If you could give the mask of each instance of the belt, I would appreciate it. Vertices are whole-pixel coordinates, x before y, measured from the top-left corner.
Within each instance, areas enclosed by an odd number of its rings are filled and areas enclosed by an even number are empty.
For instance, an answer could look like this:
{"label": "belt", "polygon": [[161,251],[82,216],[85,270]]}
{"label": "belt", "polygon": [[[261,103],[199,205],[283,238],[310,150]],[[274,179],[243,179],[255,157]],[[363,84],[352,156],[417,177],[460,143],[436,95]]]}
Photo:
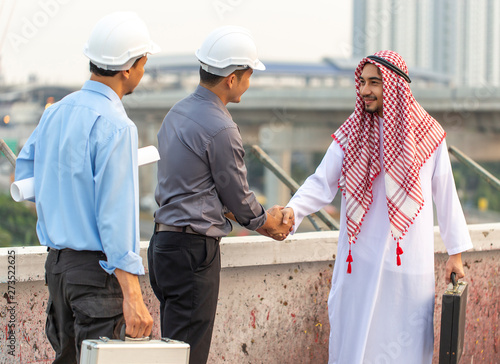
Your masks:
{"label": "belt", "polygon": [[107,260],[105,253],[101,251],[95,251],[83,250],[79,251],[68,248],[58,249],[47,247],[48,255],[54,257],[54,264],[57,264],[62,256],[64,256],[66,261],[72,260],[77,265],[84,261],[84,262],[89,259],[93,260],[96,259],[103,260]]}
{"label": "belt", "polygon": [[177,232],[205,236],[195,231],[189,226],[180,227],[167,225],[159,223],[155,223],[155,232]]}
{"label": "belt", "polygon": [[68,248],[58,249],[47,247],[47,252],[52,252],[50,251],[57,253],[70,253],[94,255],[104,255],[104,252],[100,251],[80,250],[76,250]]}

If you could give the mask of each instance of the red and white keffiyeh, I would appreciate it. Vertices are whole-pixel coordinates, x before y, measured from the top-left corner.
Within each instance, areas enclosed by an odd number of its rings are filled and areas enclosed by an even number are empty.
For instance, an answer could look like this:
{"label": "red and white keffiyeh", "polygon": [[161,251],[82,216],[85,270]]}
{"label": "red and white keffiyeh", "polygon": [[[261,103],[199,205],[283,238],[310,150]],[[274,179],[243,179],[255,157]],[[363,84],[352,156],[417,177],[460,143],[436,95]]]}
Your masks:
{"label": "red and white keffiyeh", "polygon": [[[392,235],[397,244],[397,265],[401,264],[400,256],[403,252],[399,243],[420,211],[424,203],[419,174],[420,169],[425,162],[434,152],[445,137],[445,132],[436,120],[429,115],[414,99],[408,83],[393,71],[375,60],[364,58],[355,70],[356,96],[355,111],[332,136],[339,144],[345,153],[341,176],[338,183],[346,199],[346,213],[349,244],[354,242],[362,226],[364,217],[368,211],[373,200],[373,181],[381,171],[379,146],[380,138],[377,114],[371,114],[365,111],[363,99],[360,94],[360,76],[367,62],[374,64],[381,71],[383,83],[383,115],[384,121],[383,142],[386,196]],[[408,70],[405,62],[400,55],[392,51],[381,51],[373,54],[393,64],[408,75]],[[350,245],[348,259],[348,273],[351,273],[352,254]]]}

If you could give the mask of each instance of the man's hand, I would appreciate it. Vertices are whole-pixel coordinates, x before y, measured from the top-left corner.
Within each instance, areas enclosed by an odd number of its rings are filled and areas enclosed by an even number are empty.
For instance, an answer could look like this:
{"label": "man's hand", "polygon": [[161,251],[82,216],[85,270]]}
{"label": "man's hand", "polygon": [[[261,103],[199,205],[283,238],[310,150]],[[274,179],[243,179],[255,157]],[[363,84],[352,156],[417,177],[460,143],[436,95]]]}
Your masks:
{"label": "man's hand", "polygon": [[283,218],[283,224],[289,224],[290,220],[293,228],[294,224],[295,226],[295,218],[293,209],[291,207],[287,207],[282,210]]}
{"label": "man's hand", "polygon": [[119,269],[115,269],[115,274],[120,284],[124,296],[123,305],[123,313],[126,325],[126,335],[133,338],[140,338],[150,336],[152,330],[153,320],[147,308],[144,303],[140,287],[138,278],[137,276]]}
{"label": "man's hand", "polygon": [[445,272],[445,276],[446,284],[449,284],[451,281],[451,273],[455,271],[457,280],[460,278],[464,278],[465,276],[461,257],[461,253],[458,254],[452,255],[450,255],[448,260],[446,264]]}
{"label": "man's hand", "polygon": [[275,205],[267,211],[267,219],[265,224],[260,228],[256,230],[263,235],[270,237],[276,240],[284,240],[288,235],[292,229],[292,222],[286,223],[288,224],[283,224],[283,212],[282,214],[283,207],[281,206]]}
{"label": "man's hand", "polygon": [[267,210],[267,213],[278,220],[278,224],[282,219],[283,215],[282,211],[284,208],[284,207],[277,205],[276,205],[271,208]]}
{"label": "man's hand", "polygon": [[[262,227],[257,229],[256,228],[256,232],[257,232],[262,235],[268,237],[273,238],[273,237],[267,230]],[[277,240],[284,240],[282,239],[274,239]]]}

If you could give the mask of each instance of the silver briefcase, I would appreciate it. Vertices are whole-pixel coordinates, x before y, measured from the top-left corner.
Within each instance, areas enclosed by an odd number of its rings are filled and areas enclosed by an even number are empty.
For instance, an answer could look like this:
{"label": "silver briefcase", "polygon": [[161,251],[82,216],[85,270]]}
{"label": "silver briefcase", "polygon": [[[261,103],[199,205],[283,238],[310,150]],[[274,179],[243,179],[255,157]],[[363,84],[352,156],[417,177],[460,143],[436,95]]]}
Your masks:
{"label": "silver briefcase", "polygon": [[160,364],[189,364],[189,352],[190,348],[189,344],[179,341],[164,338],[160,340],[141,340],[137,341],[133,340],[112,340],[104,337],[96,340],[83,340],[81,348],[80,364]]}

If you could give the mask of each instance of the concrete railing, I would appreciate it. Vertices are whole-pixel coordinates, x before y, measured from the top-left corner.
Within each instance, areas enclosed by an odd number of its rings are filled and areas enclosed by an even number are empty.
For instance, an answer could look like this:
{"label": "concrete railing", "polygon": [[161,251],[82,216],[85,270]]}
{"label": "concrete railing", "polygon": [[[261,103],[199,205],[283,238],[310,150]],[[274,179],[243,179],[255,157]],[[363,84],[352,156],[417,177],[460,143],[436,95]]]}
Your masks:
{"label": "concrete railing", "polygon": [[[327,363],[329,328],[327,310],[327,303],[339,232],[297,233],[281,243],[259,236],[224,238],[221,243],[222,265],[220,294],[209,363],[267,363],[272,364]],[[54,354],[44,334],[46,304],[48,295],[44,282],[44,265],[47,251],[44,247],[0,248],[0,359],[0,363],[51,363]],[[470,288],[468,301],[465,349],[461,363],[498,363],[500,348],[499,330],[500,296],[500,223],[468,226],[475,248],[462,255]],[[442,275],[446,261],[445,249],[436,228],[435,260],[436,277],[435,354],[438,348],[441,305],[440,294],[446,290]],[[152,292],[146,275],[140,279],[145,300],[157,324],[159,321],[158,303]],[[141,251],[145,264],[148,242],[142,242]],[[159,329],[156,325],[152,336],[159,337]],[[437,353],[433,361],[437,364]]]}

